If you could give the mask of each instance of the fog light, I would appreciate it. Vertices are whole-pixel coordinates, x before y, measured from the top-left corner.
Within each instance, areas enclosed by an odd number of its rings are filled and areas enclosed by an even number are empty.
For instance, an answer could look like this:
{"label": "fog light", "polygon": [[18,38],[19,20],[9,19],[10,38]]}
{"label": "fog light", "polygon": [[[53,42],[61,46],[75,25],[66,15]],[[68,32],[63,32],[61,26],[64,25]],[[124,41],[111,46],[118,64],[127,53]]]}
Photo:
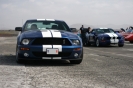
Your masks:
{"label": "fog light", "polygon": [[26,57],[29,57],[29,54],[28,53],[24,53],[25,58]]}
{"label": "fog light", "polygon": [[78,53],[76,53],[75,52],[74,57],[78,57]]}
{"label": "fog light", "polygon": [[31,50],[28,48],[20,48],[20,50]]}

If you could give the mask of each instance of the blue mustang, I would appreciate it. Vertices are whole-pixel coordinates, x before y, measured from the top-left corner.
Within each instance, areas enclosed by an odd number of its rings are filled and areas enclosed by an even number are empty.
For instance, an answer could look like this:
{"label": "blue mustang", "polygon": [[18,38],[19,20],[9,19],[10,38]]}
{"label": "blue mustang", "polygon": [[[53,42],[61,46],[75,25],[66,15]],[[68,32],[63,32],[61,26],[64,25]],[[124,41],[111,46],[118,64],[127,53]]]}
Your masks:
{"label": "blue mustang", "polygon": [[123,47],[124,45],[124,37],[118,33],[115,33],[113,29],[109,28],[94,28],[96,29],[92,29],[92,31],[88,34],[86,34],[87,42],[86,40],[87,44],[86,42],[87,45],[95,44],[95,46],[99,47],[100,46],[104,46],[114,44],[112,45],[117,44],[118,44],[119,47]]}
{"label": "blue mustang", "polygon": [[15,30],[17,31],[21,31],[18,36],[17,38],[16,55],[16,60],[17,62],[21,62],[23,60],[43,60],[48,59],[52,60],[53,59],[58,60],[56,59],[64,60],[68,60],[73,64],[79,64],[82,62],[83,56],[83,47],[81,39],[78,35],[72,33],[70,29],[67,24],[63,21],[51,19],[33,19],[31,20],[27,20],[24,25],[23,27],[16,27]]}

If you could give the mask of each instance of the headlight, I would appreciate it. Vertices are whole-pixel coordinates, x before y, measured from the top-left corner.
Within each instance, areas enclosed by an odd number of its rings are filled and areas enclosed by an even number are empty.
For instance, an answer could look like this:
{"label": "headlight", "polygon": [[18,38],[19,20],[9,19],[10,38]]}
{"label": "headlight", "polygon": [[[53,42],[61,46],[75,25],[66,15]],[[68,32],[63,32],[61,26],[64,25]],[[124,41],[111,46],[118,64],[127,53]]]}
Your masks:
{"label": "headlight", "polygon": [[27,45],[29,44],[29,39],[23,39],[22,42],[22,44]]}
{"label": "headlight", "polygon": [[71,40],[74,46],[75,45],[80,45],[80,41],[76,39],[77,40],[73,39]]}

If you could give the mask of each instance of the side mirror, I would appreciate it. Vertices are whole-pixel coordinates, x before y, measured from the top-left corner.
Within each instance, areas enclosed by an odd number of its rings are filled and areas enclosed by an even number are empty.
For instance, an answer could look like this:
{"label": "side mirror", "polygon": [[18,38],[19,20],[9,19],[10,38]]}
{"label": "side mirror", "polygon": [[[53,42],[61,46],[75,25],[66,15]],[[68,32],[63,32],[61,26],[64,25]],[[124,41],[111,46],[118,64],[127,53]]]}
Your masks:
{"label": "side mirror", "polygon": [[71,32],[77,32],[76,28],[70,28],[71,30]]}
{"label": "side mirror", "polygon": [[115,33],[119,33],[119,31],[114,31]]}
{"label": "side mirror", "polygon": [[17,27],[16,26],[15,31],[22,31],[22,27]]}

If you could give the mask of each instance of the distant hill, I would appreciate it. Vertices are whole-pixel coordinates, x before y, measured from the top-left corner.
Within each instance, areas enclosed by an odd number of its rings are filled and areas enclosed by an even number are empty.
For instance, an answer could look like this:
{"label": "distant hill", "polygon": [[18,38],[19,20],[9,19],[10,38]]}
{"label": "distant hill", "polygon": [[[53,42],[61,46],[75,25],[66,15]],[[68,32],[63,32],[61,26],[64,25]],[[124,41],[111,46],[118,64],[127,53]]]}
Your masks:
{"label": "distant hill", "polygon": [[81,26],[84,25],[85,28],[91,27],[92,28],[95,26],[85,24],[74,24],[69,26],[69,27],[73,28],[80,29]]}

